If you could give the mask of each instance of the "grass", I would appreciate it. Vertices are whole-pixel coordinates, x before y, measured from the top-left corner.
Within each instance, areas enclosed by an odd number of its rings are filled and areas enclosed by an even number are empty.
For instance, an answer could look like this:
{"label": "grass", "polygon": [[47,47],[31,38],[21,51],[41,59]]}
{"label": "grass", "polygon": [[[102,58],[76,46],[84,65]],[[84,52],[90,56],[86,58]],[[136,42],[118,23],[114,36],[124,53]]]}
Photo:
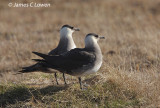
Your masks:
{"label": "grass", "polygon": [[[117,108],[122,107],[160,107],[160,81],[159,83],[160,75],[160,52],[159,48],[160,44],[160,34],[159,30],[160,26],[160,4],[159,0],[149,1],[151,0],[123,0],[119,1],[115,0],[102,0],[98,1],[86,0],[76,0],[78,1],[71,0],[63,1],[59,0],[49,1],[51,3],[51,7],[47,8],[11,8],[7,7],[8,1],[2,0],[0,6],[0,106],[3,107],[109,107]],[[107,39],[99,42],[103,55],[103,64],[100,70],[95,74],[84,77],[83,83],[89,84],[89,88],[83,91],[79,90],[78,80],[74,77],[66,75],[68,86],[64,86],[62,75],[59,73],[58,78],[60,85],[57,86],[53,75],[39,72],[20,75],[12,75],[15,73],[23,66],[27,66],[35,63],[30,59],[38,57],[30,52],[35,51],[46,53],[57,46],[59,38],[59,29],[63,24],[68,24],[80,28],[81,32],[75,32],[73,37],[78,48],[79,47],[84,47],[84,38],[87,33],[92,32],[105,36]],[[20,0],[16,2],[24,2],[26,1]],[[40,0],[36,0],[36,2],[44,2]]]}
{"label": "grass", "polygon": [[[72,85],[70,86],[72,87],[62,86],[50,86],[39,89],[31,87],[33,88],[28,87],[25,85],[13,85],[13,84],[5,86],[2,86],[0,100],[1,106],[9,107],[20,107],[22,102],[26,104],[27,102],[27,106],[37,106],[35,107],[41,106],[46,107],[50,106],[59,107],[109,107],[107,108],[116,107],[131,107],[140,106],[140,102],[137,98],[137,94],[128,90],[121,88],[121,86],[111,81],[110,81],[100,84],[96,84],[92,86],[85,90],[80,90],[78,84]],[[36,105],[32,105],[35,104],[36,102]]]}

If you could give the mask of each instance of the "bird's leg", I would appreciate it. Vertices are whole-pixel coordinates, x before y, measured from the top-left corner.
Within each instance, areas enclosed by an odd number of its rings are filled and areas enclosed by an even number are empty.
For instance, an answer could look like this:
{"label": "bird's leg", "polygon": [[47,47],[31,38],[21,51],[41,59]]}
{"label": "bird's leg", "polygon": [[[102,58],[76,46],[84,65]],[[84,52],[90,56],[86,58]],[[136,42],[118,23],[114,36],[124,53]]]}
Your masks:
{"label": "bird's leg", "polygon": [[57,85],[59,85],[57,78],[57,73],[55,73],[55,77]]}
{"label": "bird's leg", "polygon": [[64,83],[67,84],[66,81],[64,72],[63,75]]}
{"label": "bird's leg", "polygon": [[81,77],[78,77],[80,86],[80,89],[84,89],[82,87]]}

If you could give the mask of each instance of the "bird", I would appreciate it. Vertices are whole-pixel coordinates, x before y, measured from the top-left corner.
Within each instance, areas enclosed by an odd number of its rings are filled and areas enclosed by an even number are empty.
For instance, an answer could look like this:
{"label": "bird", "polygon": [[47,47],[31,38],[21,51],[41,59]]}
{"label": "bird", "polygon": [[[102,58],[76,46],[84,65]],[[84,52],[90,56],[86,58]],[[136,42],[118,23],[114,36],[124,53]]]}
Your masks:
{"label": "bird", "polygon": [[[76,46],[72,37],[73,32],[76,31],[80,31],[80,29],[69,25],[67,23],[65,26],[64,24],[61,28],[60,33],[60,40],[58,46],[54,49],[49,52],[48,55],[57,55],[70,51],[72,49],[76,48]],[[39,71],[47,73],[53,73],[53,72],[55,73],[55,77],[57,85],[59,84],[57,79],[57,75],[55,71],[43,66],[44,65],[40,62],[39,62],[35,64],[27,67],[22,67],[22,70],[19,71],[19,73],[28,73],[32,72]],[[67,84],[66,82],[64,73],[63,72],[63,77],[65,84]]]}
{"label": "bird", "polygon": [[32,59],[35,61],[42,62],[44,66],[54,69],[55,69],[63,73],[78,77],[79,82],[80,86],[80,89],[83,89],[81,78],[81,77],[89,74],[96,73],[100,68],[102,64],[103,58],[101,50],[98,44],[98,40],[100,39],[104,39],[105,38],[104,36],[100,36],[94,33],[90,33],[86,35],[85,40],[85,47],[83,48],[76,48],[69,51],[65,53],[58,55],[48,55],[37,52],[31,52],[41,57],[43,59]]}

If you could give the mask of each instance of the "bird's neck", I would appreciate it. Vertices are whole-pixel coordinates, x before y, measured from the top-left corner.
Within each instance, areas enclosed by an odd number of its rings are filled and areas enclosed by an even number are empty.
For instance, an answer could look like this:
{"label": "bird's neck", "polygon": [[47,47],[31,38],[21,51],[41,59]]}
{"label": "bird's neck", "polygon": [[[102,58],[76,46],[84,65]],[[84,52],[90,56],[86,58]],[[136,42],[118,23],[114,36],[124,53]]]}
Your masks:
{"label": "bird's neck", "polygon": [[97,54],[101,54],[101,50],[97,42],[95,41],[88,41],[90,42],[85,42],[85,48],[92,51],[96,52]]}
{"label": "bird's neck", "polygon": [[73,34],[69,34],[61,36],[60,35],[60,40],[59,45],[64,46],[62,47],[67,47],[67,50],[70,50],[76,47],[76,46],[73,40],[72,35]]}

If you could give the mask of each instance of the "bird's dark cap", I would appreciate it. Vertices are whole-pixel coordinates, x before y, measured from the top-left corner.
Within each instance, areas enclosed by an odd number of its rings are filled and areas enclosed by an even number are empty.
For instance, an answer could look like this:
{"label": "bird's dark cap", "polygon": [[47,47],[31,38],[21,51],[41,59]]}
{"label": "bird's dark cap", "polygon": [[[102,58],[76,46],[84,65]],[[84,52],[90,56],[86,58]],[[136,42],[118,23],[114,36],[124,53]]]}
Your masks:
{"label": "bird's dark cap", "polygon": [[61,29],[65,27],[72,29],[75,28],[67,24],[65,25],[63,25]]}

